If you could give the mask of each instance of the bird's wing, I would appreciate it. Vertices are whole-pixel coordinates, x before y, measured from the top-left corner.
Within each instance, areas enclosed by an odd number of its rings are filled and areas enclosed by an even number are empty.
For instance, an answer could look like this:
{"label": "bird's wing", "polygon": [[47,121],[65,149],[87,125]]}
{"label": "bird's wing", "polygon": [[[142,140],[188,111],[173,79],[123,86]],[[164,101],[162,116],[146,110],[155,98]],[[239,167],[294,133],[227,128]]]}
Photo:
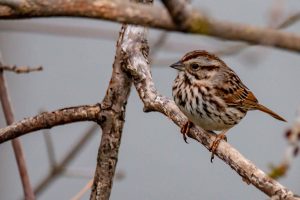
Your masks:
{"label": "bird's wing", "polygon": [[253,108],[257,105],[258,101],[254,95],[251,91],[245,88],[238,88],[234,90],[233,89],[233,93],[228,93],[228,94],[224,96],[224,101],[229,105],[233,106],[237,106],[244,107]]}
{"label": "bird's wing", "polygon": [[223,99],[228,106],[238,107],[245,108],[248,110],[254,109],[258,105],[258,101],[256,97],[254,95],[241,81],[235,74],[230,74],[233,81],[228,81],[223,83],[223,84],[216,87],[216,95]]}
{"label": "bird's wing", "polygon": [[228,71],[230,72],[226,74],[227,75],[222,77],[222,83],[215,86],[216,91],[215,95],[219,96],[226,104],[230,107],[240,108],[247,111],[248,110],[252,110],[256,109],[266,113],[277,119],[282,121],[286,121],[286,120],[268,108],[260,104],[259,104],[257,99],[254,95],[242,82],[239,78],[233,71]]}

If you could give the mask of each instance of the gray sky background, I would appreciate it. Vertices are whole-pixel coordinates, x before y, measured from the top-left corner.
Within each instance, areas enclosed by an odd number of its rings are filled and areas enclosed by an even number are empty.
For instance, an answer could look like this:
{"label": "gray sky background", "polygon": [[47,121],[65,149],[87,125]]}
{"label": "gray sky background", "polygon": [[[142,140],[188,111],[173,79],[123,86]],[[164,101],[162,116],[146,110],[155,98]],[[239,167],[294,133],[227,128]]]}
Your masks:
{"label": "gray sky background", "polygon": [[[5,63],[11,64],[36,66],[42,64],[45,71],[21,75],[6,73],[9,90],[17,121],[37,114],[41,108],[51,111],[59,108],[83,104],[93,104],[102,100],[111,75],[111,68],[114,56],[116,40],[121,24],[92,20],[80,19],[53,18],[16,21],[0,21],[0,47]],[[189,140],[190,144],[185,144],[179,132],[179,128],[161,114],[155,113],[146,114],[141,111],[143,106],[138,98],[135,90],[132,90],[127,109],[126,120],[119,157],[118,170],[125,173],[125,178],[114,183],[111,200],[141,199],[145,200],[182,199],[189,200],[204,199],[215,200],[222,199],[226,200],[239,199],[247,200],[266,199],[265,195],[253,187],[245,184],[237,174],[217,158],[210,164],[210,153],[196,142]],[[268,171],[268,164],[273,163],[277,164],[281,159],[287,144],[283,137],[284,130],[294,121],[296,111],[300,104],[299,80],[300,70],[300,58],[298,54],[276,49],[260,47],[250,47],[236,55],[223,58],[227,64],[233,68],[244,82],[254,93],[261,102],[286,118],[290,122],[282,123],[260,112],[250,112],[242,122],[228,133],[229,142],[264,171]],[[192,4],[219,19],[263,26],[267,24],[267,14],[273,1],[269,0],[264,1],[256,0],[247,1],[227,0],[212,1],[202,0]],[[10,143],[0,144],[0,199],[17,200],[23,194],[12,149]],[[47,174],[49,168],[44,139],[40,131],[21,137],[33,187]],[[188,50],[201,49],[212,43],[215,49],[223,47],[224,43],[203,37],[174,33],[169,35],[165,46],[171,45],[177,42],[193,44],[193,49],[179,46],[176,54],[163,50],[158,53],[157,58],[165,58],[176,61]],[[66,152],[92,123],[78,123],[55,128],[51,130],[58,159]],[[38,198],[43,200],[58,199],[70,199],[87,183],[88,179],[63,176],[56,181]],[[96,163],[96,156],[100,140],[100,134],[96,134],[87,146],[72,163],[70,168],[87,170],[93,173]],[[171,89],[176,73],[165,65],[155,65],[152,72],[157,87],[162,94],[171,97]],[[297,157],[286,178],[280,179],[281,183],[296,192],[300,193],[300,163]],[[286,1],[286,13],[300,11],[300,1]],[[113,40],[102,40],[100,34],[102,29],[113,30],[114,34],[105,34]],[[150,30],[150,43],[156,40],[160,32],[156,30]],[[286,30],[300,34],[300,23]],[[0,127],[6,125],[0,108]],[[86,193],[85,200],[90,196]]]}

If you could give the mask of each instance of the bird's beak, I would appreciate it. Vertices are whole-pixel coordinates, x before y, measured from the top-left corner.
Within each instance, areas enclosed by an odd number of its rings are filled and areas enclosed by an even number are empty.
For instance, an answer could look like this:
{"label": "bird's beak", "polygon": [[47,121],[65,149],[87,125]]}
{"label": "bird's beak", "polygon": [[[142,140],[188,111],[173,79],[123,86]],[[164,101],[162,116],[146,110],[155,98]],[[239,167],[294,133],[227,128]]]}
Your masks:
{"label": "bird's beak", "polygon": [[184,70],[184,66],[182,62],[180,61],[179,61],[175,63],[170,66],[172,68],[176,69],[180,71]]}

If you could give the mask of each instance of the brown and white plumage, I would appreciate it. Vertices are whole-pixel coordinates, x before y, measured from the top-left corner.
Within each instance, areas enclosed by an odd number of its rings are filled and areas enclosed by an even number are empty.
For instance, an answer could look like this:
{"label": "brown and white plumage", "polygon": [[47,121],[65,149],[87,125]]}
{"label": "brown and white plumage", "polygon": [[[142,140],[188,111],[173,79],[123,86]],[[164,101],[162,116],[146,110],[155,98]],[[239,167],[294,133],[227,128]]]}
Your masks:
{"label": "brown and white plumage", "polygon": [[216,56],[205,51],[196,50],[188,53],[179,61],[170,66],[178,70],[178,76],[176,77],[172,92],[175,102],[183,113],[188,117],[189,121],[209,131],[218,130],[224,131],[229,129],[238,123],[246,114],[250,110],[259,110],[264,112],[279,120],[284,121],[284,119],[274,112],[259,103],[257,99],[254,95],[242,82],[235,72],[226,65],[225,62]]}

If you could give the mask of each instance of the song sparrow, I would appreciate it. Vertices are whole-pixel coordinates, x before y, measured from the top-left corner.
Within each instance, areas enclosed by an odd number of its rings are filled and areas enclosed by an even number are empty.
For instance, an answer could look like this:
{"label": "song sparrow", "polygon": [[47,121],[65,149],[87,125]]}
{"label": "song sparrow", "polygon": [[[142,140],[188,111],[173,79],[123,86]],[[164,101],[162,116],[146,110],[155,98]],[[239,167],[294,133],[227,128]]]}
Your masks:
{"label": "song sparrow", "polygon": [[225,62],[216,56],[205,51],[197,50],[188,53],[179,61],[169,66],[178,70],[178,74],[173,87],[172,91],[175,102],[182,112],[187,116],[189,121],[182,127],[181,131],[183,135],[186,142],[186,135],[191,125],[195,124],[208,131],[221,131],[221,132],[211,146],[212,155],[211,160],[212,160],[217,147],[221,139],[226,139],[225,133],[232,127],[240,122],[249,110],[259,110],[269,114],[278,120],[285,121],[282,117],[260,104],[254,95],[242,82],[235,72],[226,65]]}

